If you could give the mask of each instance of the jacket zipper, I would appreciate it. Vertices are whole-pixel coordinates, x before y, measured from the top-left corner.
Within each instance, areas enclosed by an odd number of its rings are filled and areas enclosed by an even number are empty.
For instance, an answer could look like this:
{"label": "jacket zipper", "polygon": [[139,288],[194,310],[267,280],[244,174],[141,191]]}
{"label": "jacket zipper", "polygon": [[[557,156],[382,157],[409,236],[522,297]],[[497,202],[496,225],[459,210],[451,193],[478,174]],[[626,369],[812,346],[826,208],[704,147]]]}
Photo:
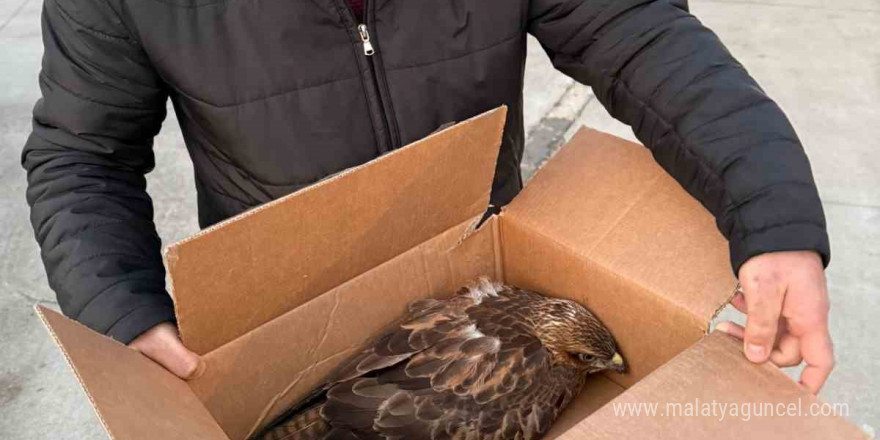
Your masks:
{"label": "jacket zipper", "polygon": [[[354,28],[355,34],[359,39],[361,44],[367,69],[369,73],[364,85],[369,88],[368,95],[375,96],[376,103],[368,102],[370,109],[378,118],[376,131],[378,148],[380,154],[399,148],[399,135],[396,130],[396,123],[392,124],[392,112],[388,95],[388,90],[380,71],[381,63],[376,60],[379,51],[371,39],[369,24],[372,18],[372,1],[364,1],[363,22],[358,22],[347,0],[337,0],[342,5],[346,20]],[[368,101],[372,100],[368,97]]]}
{"label": "jacket zipper", "polygon": [[364,54],[369,57],[373,55],[375,51],[370,39],[368,28],[365,24],[359,24],[358,29],[359,35],[363,44]]}
{"label": "jacket zipper", "polygon": [[[363,49],[369,68],[370,77],[369,81],[373,88],[379,107],[377,111],[385,138],[379,144],[379,152],[382,154],[395,149],[390,131],[390,126],[385,109],[385,105],[377,75],[377,67],[373,57],[376,52],[374,46],[370,40],[369,31],[367,25],[362,23],[358,25],[357,30],[360,37]],[[366,1],[364,15],[366,16]]]}

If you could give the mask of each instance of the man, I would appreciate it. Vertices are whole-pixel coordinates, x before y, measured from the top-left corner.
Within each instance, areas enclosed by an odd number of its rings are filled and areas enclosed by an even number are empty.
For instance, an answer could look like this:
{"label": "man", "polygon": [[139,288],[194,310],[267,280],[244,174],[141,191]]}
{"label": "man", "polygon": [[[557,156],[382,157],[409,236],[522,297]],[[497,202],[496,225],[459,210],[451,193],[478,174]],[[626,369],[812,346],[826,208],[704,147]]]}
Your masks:
{"label": "man", "polygon": [[830,257],[824,216],[806,156],[788,120],[711,33],[677,0],[455,0],[441,2],[389,0],[286,0],[45,0],[43,23],[45,51],[40,82],[43,96],[34,109],[34,130],[23,151],[32,221],[50,281],[65,314],[144,353],[184,379],[198,373],[200,359],[181,344],[176,332],[172,302],[164,288],[164,270],[143,175],[153,167],[152,140],[164,119],[166,99],[172,99],[195,169],[200,225],[204,227],[310,184],[327,175],[365,162],[427,135],[445,122],[462,120],[504,103],[510,108],[491,198],[496,207],[509,202],[522,187],[519,166],[523,150],[522,89],[527,32],[537,37],[559,70],[591,87],[613,116],[629,124],[661,165],[714,214],[721,232],[729,239],[732,266],[744,289],[732,302],[749,316],[745,330],[728,322],[722,328],[745,339],[744,351],[751,361],[791,365],[807,362],[800,382],[815,394],[834,366],[827,322],[828,302],[823,269]]}

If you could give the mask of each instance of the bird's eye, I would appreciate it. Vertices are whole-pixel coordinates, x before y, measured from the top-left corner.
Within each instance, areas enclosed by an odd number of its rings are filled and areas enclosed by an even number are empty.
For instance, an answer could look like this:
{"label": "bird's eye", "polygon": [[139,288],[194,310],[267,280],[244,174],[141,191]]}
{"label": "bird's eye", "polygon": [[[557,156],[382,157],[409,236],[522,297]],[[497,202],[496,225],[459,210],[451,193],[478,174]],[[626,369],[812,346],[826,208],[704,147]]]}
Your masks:
{"label": "bird's eye", "polygon": [[595,357],[592,355],[584,353],[579,353],[577,356],[580,361],[586,363],[590,363],[594,361]]}

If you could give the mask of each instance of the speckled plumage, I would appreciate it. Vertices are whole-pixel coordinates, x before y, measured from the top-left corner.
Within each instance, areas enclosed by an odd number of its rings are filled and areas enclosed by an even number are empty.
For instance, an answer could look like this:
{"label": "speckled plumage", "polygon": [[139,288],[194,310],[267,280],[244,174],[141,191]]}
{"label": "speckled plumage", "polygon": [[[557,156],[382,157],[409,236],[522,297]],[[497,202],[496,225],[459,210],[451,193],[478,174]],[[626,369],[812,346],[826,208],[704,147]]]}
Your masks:
{"label": "speckled plumage", "polygon": [[465,440],[536,439],[543,435],[558,415],[580,391],[588,374],[607,369],[622,371],[624,367],[611,334],[592,313],[572,301],[557,299],[482,279],[447,300],[423,300],[412,303],[406,316],[344,364],[305,402],[272,424],[272,428],[257,437],[262,440],[413,439],[460,439]]}

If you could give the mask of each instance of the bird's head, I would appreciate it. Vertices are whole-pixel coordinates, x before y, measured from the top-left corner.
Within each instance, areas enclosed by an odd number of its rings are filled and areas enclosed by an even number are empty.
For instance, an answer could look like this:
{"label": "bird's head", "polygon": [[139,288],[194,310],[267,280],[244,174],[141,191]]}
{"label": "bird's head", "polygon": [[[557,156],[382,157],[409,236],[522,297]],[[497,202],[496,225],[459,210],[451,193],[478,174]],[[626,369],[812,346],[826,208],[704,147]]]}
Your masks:
{"label": "bird's head", "polygon": [[538,337],[553,356],[554,362],[588,373],[610,370],[622,373],[626,371],[626,363],[618,351],[612,334],[593,313],[574,301],[559,299],[552,299],[543,305],[536,321],[536,332]]}

